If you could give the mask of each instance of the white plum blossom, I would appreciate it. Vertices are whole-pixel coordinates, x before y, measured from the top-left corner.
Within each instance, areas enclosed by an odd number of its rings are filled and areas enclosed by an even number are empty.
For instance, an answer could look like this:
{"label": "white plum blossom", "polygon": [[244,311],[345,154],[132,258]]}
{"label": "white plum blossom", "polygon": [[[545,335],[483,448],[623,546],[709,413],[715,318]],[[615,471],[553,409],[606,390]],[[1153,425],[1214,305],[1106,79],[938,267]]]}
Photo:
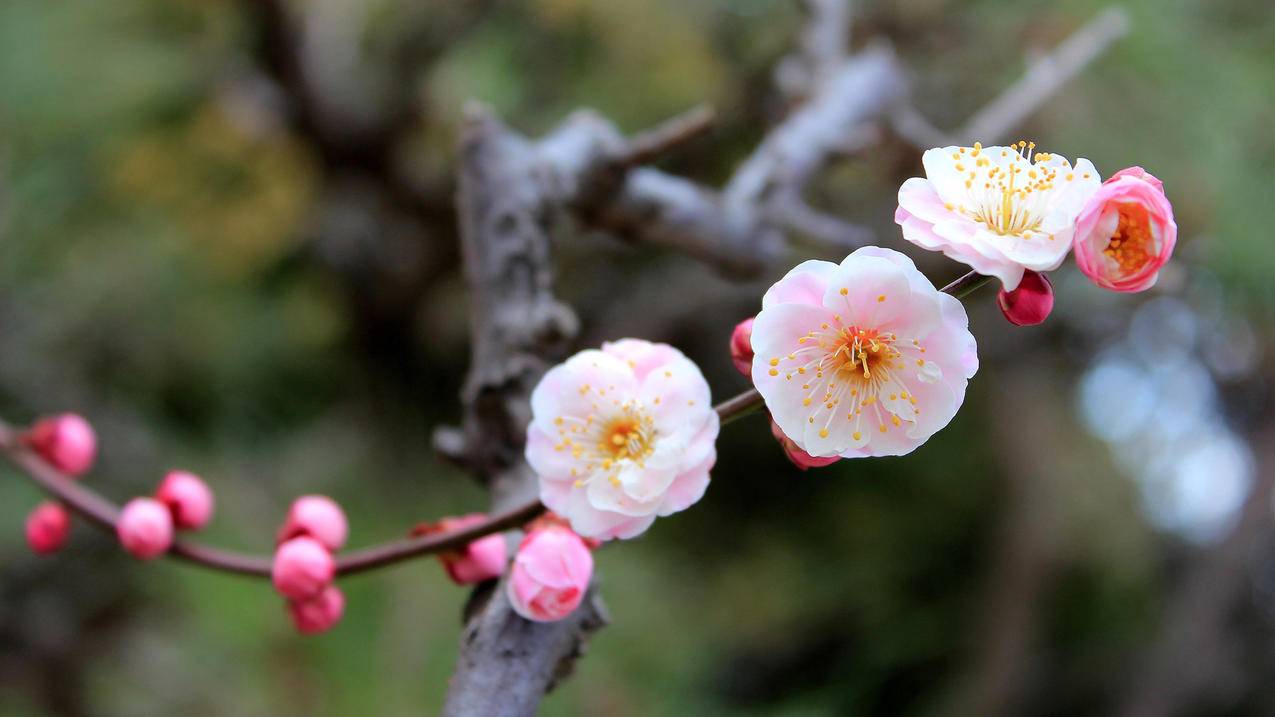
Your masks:
{"label": "white plum blossom", "polygon": [[936,290],[905,255],[885,248],[867,247],[856,251],[839,264],[814,260],[801,263],[767,291],[752,330],[753,361],[752,378],[782,432],[813,457],[857,457],[908,454],[949,423],[963,402],[966,386],[978,367],[976,346],[963,305],[953,297]]}
{"label": "white plum blossom", "polygon": [[531,395],[533,417],[528,429],[526,458],[539,477],[541,500],[547,507],[566,518],[579,535],[596,539],[631,538],[644,532],[656,518],[684,510],[703,497],[716,456],[715,445],[720,421],[712,406],[709,387],[698,367],[673,346],[634,339],[625,339],[579,353],[547,372]]}
{"label": "white plum blossom", "polygon": [[1008,292],[1016,288],[1026,269],[1041,272],[1055,270],[1070,251],[1077,219],[1087,200],[1102,183],[1091,161],[1079,158],[1074,166],[1063,157],[1034,150],[1034,143],[1019,142],[1009,146],[944,147],[927,150],[922,157],[926,178],[910,178],[900,187],[895,219],[907,240],[929,250],[939,251],[982,274],[997,277]]}

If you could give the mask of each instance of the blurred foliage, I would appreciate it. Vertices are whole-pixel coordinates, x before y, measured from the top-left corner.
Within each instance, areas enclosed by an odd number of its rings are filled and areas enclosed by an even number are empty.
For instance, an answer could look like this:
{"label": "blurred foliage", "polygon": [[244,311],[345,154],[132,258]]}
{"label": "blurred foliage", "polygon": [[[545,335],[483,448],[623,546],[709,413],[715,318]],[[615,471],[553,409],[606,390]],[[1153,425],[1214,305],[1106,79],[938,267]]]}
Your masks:
{"label": "blurred foliage", "polygon": [[[222,504],[210,541],[263,550],[291,495],[328,491],[350,508],[356,544],[392,537],[420,519],[482,506],[482,492],[431,454],[430,429],[459,415],[455,399],[467,361],[463,289],[448,231],[426,236],[382,205],[398,202],[368,159],[323,147],[298,124],[261,54],[270,47],[254,2],[179,0],[5,0],[0,12],[0,414],[11,421],[72,407],[92,417],[108,446],[93,485],[118,498],[149,490],[166,467],[182,464],[209,477]],[[787,465],[756,418],[725,431],[714,482],[704,502],[634,542],[598,553],[605,594],[615,620],[543,711],[550,715],[953,714],[967,697],[970,666],[980,652],[993,569],[1011,484],[1003,445],[987,427],[1009,410],[997,375],[1029,365],[1051,394],[1063,443],[1045,448],[1069,480],[1057,506],[1062,548],[1041,605],[1020,702],[1023,714],[1105,713],[1155,628],[1183,548],[1139,520],[1134,490],[1071,418],[1068,388],[1084,360],[1068,332],[1046,328],[1014,335],[981,295],[971,315],[986,356],[965,411],[922,450],[904,459],[847,462],[805,475]],[[64,554],[45,561],[27,556],[17,529],[38,493],[6,468],[0,471],[0,563],[0,714],[383,715],[432,713],[441,702],[456,650],[462,592],[428,561],[347,581],[348,616],[324,638],[297,639],[268,586],[169,563],[134,565],[83,525]],[[719,131],[666,161],[671,170],[719,182],[783,111],[770,77],[802,21],[797,4],[781,0],[532,0],[499,4],[446,37],[444,51],[394,86],[380,70],[419,26],[447,28],[469,3],[299,0],[284,4],[321,26],[314,71],[351,72],[336,108],[355,118],[400,93],[425,109],[390,165],[446,204],[461,106],[472,97],[492,104],[511,124],[534,135],[587,105],[634,131],[703,101],[719,110]],[[1093,159],[1103,171],[1139,162],[1163,178],[1177,207],[1184,265],[1215,273],[1231,310],[1269,318],[1275,262],[1264,214],[1275,178],[1275,16],[1266,0],[1130,0],[1134,32],[1047,105],[1025,130],[1047,148]],[[1100,2],[879,0],[855,8],[855,44],[886,36],[913,70],[919,107],[940,126],[955,127],[1022,71],[1025,55],[1057,43],[1103,6]],[[731,287],[700,265],[597,238],[564,238],[558,291],[581,309],[586,343],[630,333],[678,343],[703,365],[718,396],[744,388],[723,351],[732,323],[755,310],[761,284]],[[333,225],[373,239],[427,245],[437,266],[390,353],[368,343],[356,297],[397,300],[361,262],[369,251],[318,241]],[[834,168],[812,195],[823,206],[876,227],[886,244],[899,247],[890,219],[897,182],[918,170],[917,151],[890,137],[878,150]],[[1231,703],[1234,714],[1263,714],[1260,688]],[[955,266],[927,257],[936,282],[956,274]],[[669,300],[666,281],[702,292]]]}

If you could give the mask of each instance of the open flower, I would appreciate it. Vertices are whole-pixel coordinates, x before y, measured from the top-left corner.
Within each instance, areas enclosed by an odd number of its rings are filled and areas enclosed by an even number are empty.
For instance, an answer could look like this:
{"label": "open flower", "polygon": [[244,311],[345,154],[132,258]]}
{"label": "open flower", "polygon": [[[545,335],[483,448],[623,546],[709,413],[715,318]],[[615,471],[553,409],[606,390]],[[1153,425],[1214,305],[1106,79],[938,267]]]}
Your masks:
{"label": "open flower", "polygon": [[1063,157],[1034,150],[1034,143],[1021,142],[1008,146],[945,147],[927,150],[922,157],[927,178],[909,178],[900,188],[895,218],[907,240],[966,264],[979,273],[999,278],[1007,291],[1016,288],[1026,269],[1041,272],[1056,269],[1070,250],[1077,218],[1086,202],[1101,182],[1091,162],[1079,158],[1074,167]]}
{"label": "open flower", "polygon": [[800,264],[766,292],[751,338],[755,354],[752,377],[780,430],[805,452],[814,457],[903,455],[915,449],[951,420],[963,401],[967,383],[978,368],[975,340],[969,331],[967,315],[959,300],[937,291],[906,256],[891,250],[868,246],[851,254],[840,265],[814,259]]}
{"label": "open flower", "polygon": [[528,429],[526,458],[539,477],[543,504],[566,518],[579,535],[600,539],[631,538],[645,531],[656,519],[685,509],[703,497],[716,456],[714,443],[719,431],[719,420],[712,406],[708,386],[697,366],[672,346],[633,339],[604,344],[601,350],[585,350],[547,372],[531,396],[533,418]]}
{"label": "open flower", "polygon": [[1175,246],[1177,233],[1172,207],[1164,193],[1162,183],[1140,167],[1132,167],[1116,173],[1092,195],[1079,216],[1075,236],[1075,258],[1082,272],[1101,287],[1122,292],[1137,292],[1151,287],[1156,281],[1159,270],[1169,259]]}

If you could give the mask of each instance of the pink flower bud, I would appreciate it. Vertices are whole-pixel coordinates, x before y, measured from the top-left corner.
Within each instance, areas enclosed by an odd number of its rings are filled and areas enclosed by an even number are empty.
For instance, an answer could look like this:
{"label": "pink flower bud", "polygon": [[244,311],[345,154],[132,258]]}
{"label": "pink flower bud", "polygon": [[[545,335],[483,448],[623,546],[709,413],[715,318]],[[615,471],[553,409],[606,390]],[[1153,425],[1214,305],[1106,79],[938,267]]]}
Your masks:
{"label": "pink flower bud", "polygon": [[124,548],[135,557],[145,560],[154,558],[166,552],[170,548],[173,538],[173,528],[172,515],[167,506],[152,498],[135,498],[126,504],[121,512],[117,524],[117,535]]}
{"label": "pink flower bud", "polygon": [[[507,562],[507,549],[504,537],[497,533],[482,537],[470,543],[461,551],[438,554],[439,558],[450,578],[459,585],[474,584],[498,577],[503,573]],[[484,514],[470,514],[465,516],[444,518],[434,525],[421,526],[413,534],[442,533],[468,529],[487,521]]]}
{"label": "pink flower bud", "polygon": [[333,582],[336,570],[335,562],[327,547],[313,538],[302,536],[284,542],[276,551],[272,568],[272,581],[277,591],[286,598],[293,600],[304,600],[314,597]]}
{"label": "pink flower bud", "polygon": [[1076,262],[1083,273],[1101,287],[1120,292],[1142,291],[1154,285],[1161,267],[1169,260],[1176,242],[1177,230],[1172,207],[1164,193],[1162,182],[1139,167],[1132,167],[1116,173],[1091,196],[1077,219],[1074,241]]}
{"label": "pink flower bud", "polygon": [[175,526],[179,529],[197,530],[203,528],[211,519],[214,509],[214,496],[208,486],[195,474],[184,471],[175,470],[167,473],[157,490],[156,498],[167,506],[172,513]]}
{"label": "pink flower bud", "polygon": [[737,370],[746,377],[751,377],[752,364],[754,353],[751,343],[751,337],[754,318],[749,318],[739,323],[734,329],[731,337],[730,346],[731,358]]}
{"label": "pink flower bud", "polygon": [[28,446],[56,469],[72,477],[77,477],[87,472],[92,465],[96,454],[96,435],[90,424],[78,414],[67,413],[38,420],[24,438]]}
{"label": "pink flower bud", "polygon": [[32,551],[40,555],[48,555],[56,552],[64,546],[70,534],[71,524],[69,513],[61,503],[45,502],[37,506],[29,515],[25,524],[27,542]]}
{"label": "pink flower bud", "polygon": [[308,599],[288,602],[288,611],[297,630],[303,634],[319,634],[327,631],[338,623],[344,613],[345,599],[343,594],[335,585],[328,585],[316,595]]}
{"label": "pink flower bud", "polygon": [[319,495],[308,495],[298,498],[292,505],[277,539],[281,542],[300,536],[310,536],[332,551],[338,551],[346,542],[348,526],[345,514],[337,503],[330,498]]}
{"label": "pink flower bud", "polygon": [[812,467],[821,467],[829,465],[839,460],[841,456],[819,457],[814,457],[804,451],[782,432],[776,422],[772,418],[771,423],[772,434],[782,447],[787,458],[796,466],[804,472]]}
{"label": "pink flower bud", "polygon": [[569,529],[562,527],[548,527],[531,532],[525,537],[517,552],[508,584],[508,598],[517,613],[528,620],[543,622],[561,620],[573,612],[582,600],[591,580],[593,565],[592,555],[581,538]]}
{"label": "pink flower bud", "polygon": [[1018,326],[1029,326],[1043,323],[1052,311],[1054,300],[1052,284],[1046,275],[1029,270],[1025,270],[1024,276],[1018,287],[1008,292],[1002,288],[997,295],[997,304],[1008,321]]}

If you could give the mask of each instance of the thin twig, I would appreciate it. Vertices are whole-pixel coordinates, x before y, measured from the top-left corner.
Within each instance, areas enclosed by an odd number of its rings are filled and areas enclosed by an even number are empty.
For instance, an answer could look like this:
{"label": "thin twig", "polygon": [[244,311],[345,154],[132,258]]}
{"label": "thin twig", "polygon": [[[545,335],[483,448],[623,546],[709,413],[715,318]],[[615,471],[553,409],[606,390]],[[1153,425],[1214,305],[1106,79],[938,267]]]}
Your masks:
{"label": "thin twig", "polygon": [[955,144],[964,144],[977,140],[995,143],[1005,139],[1008,132],[1017,127],[1065,85],[1105,52],[1113,43],[1128,34],[1130,23],[1127,12],[1121,7],[1113,6],[1105,9],[1051,51],[1032,62],[1019,80],[1005,89],[972,117],[960,128],[949,133],[934,127],[921,113],[911,106],[900,107],[891,117],[895,131],[919,147],[925,148]]}
{"label": "thin twig", "polygon": [[628,141],[624,152],[614,160],[617,167],[630,168],[650,163],[671,150],[708,132],[715,124],[715,114],[710,106],[700,105],[657,126],[633,136]]}

